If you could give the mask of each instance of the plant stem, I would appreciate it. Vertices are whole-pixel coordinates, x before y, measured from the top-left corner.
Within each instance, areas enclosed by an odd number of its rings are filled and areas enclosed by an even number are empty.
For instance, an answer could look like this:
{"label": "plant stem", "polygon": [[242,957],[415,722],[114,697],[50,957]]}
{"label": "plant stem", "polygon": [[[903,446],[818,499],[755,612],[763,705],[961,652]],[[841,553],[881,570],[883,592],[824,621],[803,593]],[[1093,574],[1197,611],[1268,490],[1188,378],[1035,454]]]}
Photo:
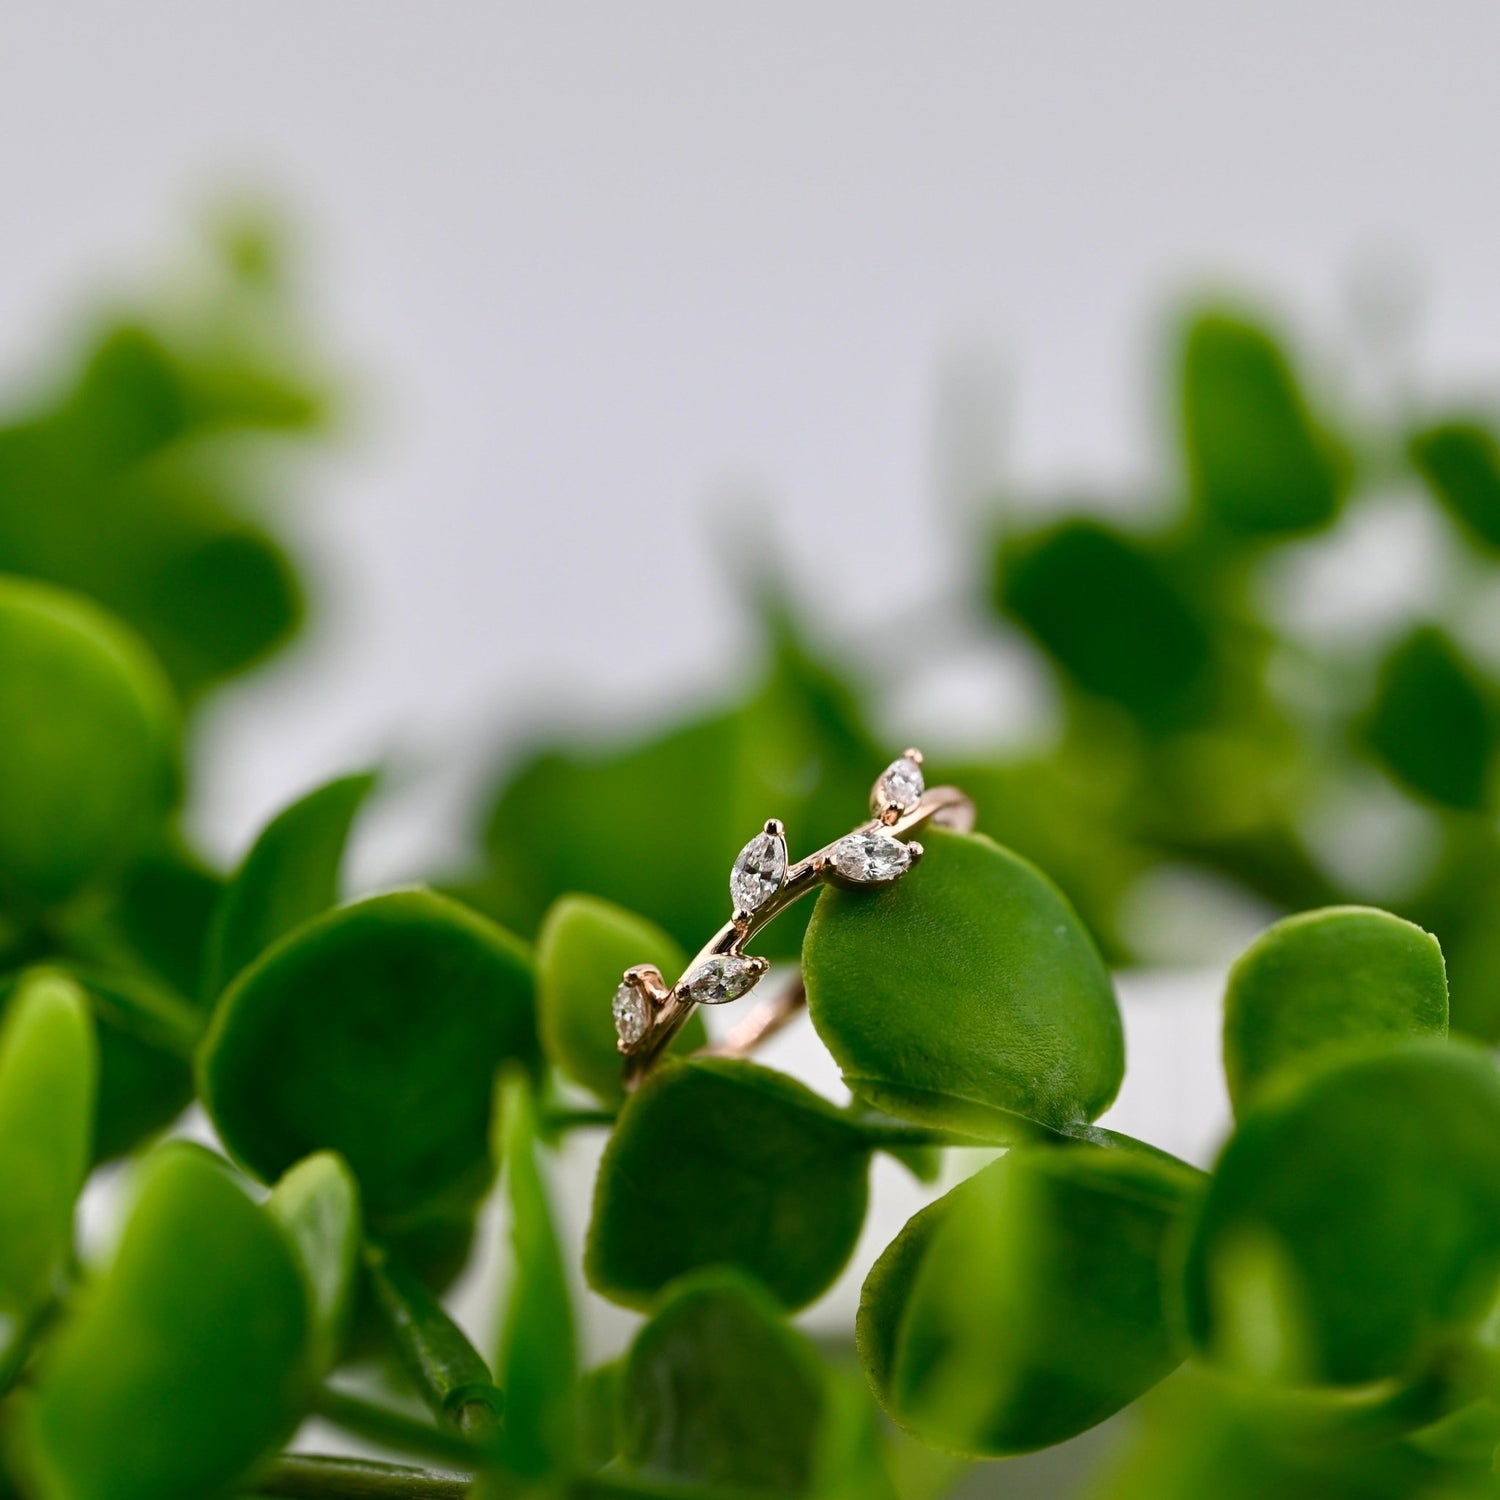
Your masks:
{"label": "plant stem", "polygon": [[471,1476],[375,1462],[369,1460],[303,1455],[287,1455],[277,1460],[255,1484],[253,1496],[279,1500],[462,1500],[471,1493]]}
{"label": "plant stem", "polygon": [[608,1109],[570,1108],[557,1108],[544,1110],[539,1121],[540,1128],[549,1138],[576,1128],[612,1128],[617,1120],[616,1112]]}
{"label": "plant stem", "polygon": [[325,1386],[313,1401],[312,1412],[345,1431],[381,1446],[436,1461],[473,1465],[480,1452],[475,1444],[450,1429],[441,1429],[406,1414],[356,1396]]}

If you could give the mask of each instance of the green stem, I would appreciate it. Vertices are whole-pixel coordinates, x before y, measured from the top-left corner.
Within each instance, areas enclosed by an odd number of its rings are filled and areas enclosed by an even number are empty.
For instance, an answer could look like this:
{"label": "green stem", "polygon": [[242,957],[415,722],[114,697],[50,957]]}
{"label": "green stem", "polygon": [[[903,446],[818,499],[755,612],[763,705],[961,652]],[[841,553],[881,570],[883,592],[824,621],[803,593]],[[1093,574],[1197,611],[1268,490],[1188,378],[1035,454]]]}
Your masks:
{"label": "green stem", "polygon": [[472,1479],[466,1475],[382,1463],[367,1460],[304,1455],[286,1455],[275,1462],[256,1482],[252,1495],[273,1500],[462,1500],[471,1493]]}
{"label": "green stem", "polygon": [[608,1109],[568,1108],[554,1108],[543,1111],[539,1123],[539,1129],[550,1139],[576,1128],[613,1128],[618,1117],[616,1112]]}
{"label": "green stem", "polygon": [[406,1414],[325,1385],[313,1400],[312,1412],[342,1430],[382,1447],[411,1454],[440,1463],[455,1463],[472,1466],[481,1455],[475,1444],[452,1430],[441,1429]]}
{"label": "green stem", "polygon": [[423,1398],[439,1418],[478,1440],[497,1430],[504,1399],[494,1383],[488,1367],[469,1340],[421,1280],[400,1258],[379,1245],[368,1245],[364,1256],[375,1301],[403,1362]]}

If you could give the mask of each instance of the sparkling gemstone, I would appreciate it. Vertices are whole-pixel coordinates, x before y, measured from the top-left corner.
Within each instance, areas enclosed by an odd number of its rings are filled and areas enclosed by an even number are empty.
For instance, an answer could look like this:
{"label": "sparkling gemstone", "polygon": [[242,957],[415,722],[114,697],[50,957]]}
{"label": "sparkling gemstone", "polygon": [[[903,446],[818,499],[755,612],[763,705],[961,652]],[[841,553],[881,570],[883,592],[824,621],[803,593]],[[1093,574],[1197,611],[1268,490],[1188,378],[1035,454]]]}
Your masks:
{"label": "sparkling gemstone", "polygon": [[780,888],[786,870],[787,854],[784,838],[763,831],[750,840],[741,851],[734,864],[730,879],[730,891],[736,912],[751,913],[758,909]]}
{"label": "sparkling gemstone", "polygon": [[892,763],[876,782],[875,799],[877,810],[893,805],[903,814],[915,808],[925,792],[925,782],[920,765],[908,756],[903,756]]}
{"label": "sparkling gemstone", "polygon": [[650,1014],[646,997],[633,985],[623,982],[615,992],[612,1008],[617,1033],[621,1042],[628,1047],[634,1046],[645,1036],[650,1024]]}
{"label": "sparkling gemstone", "polygon": [[737,999],[749,991],[761,978],[761,970],[751,958],[737,955],[727,954],[714,957],[704,962],[687,977],[686,987],[693,1000],[701,1004],[720,1004]]}
{"label": "sparkling gemstone", "polygon": [[861,883],[880,883],[895,879],[910,866],[911,852],[907,845],[887,833],[876,831],[864,831],[850,834],[837,842],[831,851],[833,863],[839,874],[848,880]]}

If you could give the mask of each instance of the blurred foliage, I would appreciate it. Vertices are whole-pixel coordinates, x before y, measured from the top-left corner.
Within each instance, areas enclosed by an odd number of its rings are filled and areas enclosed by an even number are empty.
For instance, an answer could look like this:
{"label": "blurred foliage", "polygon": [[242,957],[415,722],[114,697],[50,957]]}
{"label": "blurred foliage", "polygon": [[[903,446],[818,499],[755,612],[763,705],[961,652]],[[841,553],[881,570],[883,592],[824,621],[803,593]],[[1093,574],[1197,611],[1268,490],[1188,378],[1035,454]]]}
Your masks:
{"label": "blurred foliage", "polygon": [[[180,826],[203,696],[291,638],[302,596],[275,530],[264,444],[315,439],[329,402],[305,355],[275,237],[244,223],[222,239],[193,296],[106,322],[53,390],[0,430],[0,1494],[31,1500],[212,1500],[212,1496],[934,1500],[973,1457],[1009,1456],[1061,1443],[1140,1401],[1140,1419],[1090,1491],[1102,1500],[1462,1497],[1500,1494],[1500,1076],[1481,1040],[1500,1035],[1500,821],[1496,821],[1497,659],[1476,630],[1500,541],[1500,458],[1490,421],[1471,410],[1378,420],[1333,408],[1265,320],[1215,306],[1186,320],[1169,386],[1181,447],[1177,501],[1143,518],[1012,505],[985,541],[970,623],[1033,647],[1058,694],[1054,736],[929,767],[974,794],[983,833],[924,831],[924,863],[882,889],[834,890],[766,932],[770,958],[802,956],[811,1020],[853,1095],[840,1106],[768,1067],[715,1055],[675,1056],[627,1093],[609,1021],[622,968],[652,962],[672,977],[728,914],[731,860],[773,812],[802,851],[846,832],[881,753],[881,699],[827,658],[785,597],[760,589],[761,664],[725,700],[633,742],[535,745],[498,774],[473,869],[436,891],[347,892],[343,851],[377,784],[363,772],[312,788],[270,819],[232,872],[212,868]],[[1125,1076],[1122,1026],[1108,964],[1162,956],[1141,892],[1184,869],[1283,914],[1228,970],[1222,1044],[1236,1121],[1211,1174],[1097,1124]],[[1287,600],[1284,575],[1401,487],[1445,538],[1429,614],[1368,629],[1310,630]],[[851,1348],[821,1350],[787,1320],[840,1278],[865,1228],[872,1159],[882,1152],[944,1190],[874,1259]],[[498,1330],[465,1330],[445,1299],[495,1192],[510,1232]],[[607,1129],[583,1246],[550,1204],[550,1156],[573,1130]],[[1318,819],[1343,805],[1419,829],[1429,856],[1360,861]],[[113,1248],[77,1254],[77,1201],[101,1159],[125,1155],[127,1191]],[[582,1366],[576,1281],[641,1318],[622,1358]],[[286,1455],[284,1445],[308,1415],[401,1456],[401,1465]],[[214,1149],[152,1141],[195,1099],[216,1133]]]}

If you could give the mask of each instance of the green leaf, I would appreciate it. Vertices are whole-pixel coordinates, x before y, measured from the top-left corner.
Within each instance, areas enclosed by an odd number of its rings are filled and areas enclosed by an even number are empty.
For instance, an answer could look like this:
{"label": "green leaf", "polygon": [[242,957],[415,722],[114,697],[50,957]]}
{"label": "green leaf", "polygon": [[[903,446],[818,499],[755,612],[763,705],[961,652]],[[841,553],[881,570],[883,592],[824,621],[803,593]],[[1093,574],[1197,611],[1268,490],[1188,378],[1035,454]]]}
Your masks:
{"label": "green leaf", "polygon": [[[700,717],[642,743],[602,750],[597,745],[549,750],[534,756],[511,775],[497,795],[485,836],[490,865],[481,883],[465,894],[520,932],[533,932],[554,899],[585,891],[642,914],[665,929],[687,952],[694,952],[730,915],[728,875],[738,851],[771,815],[784,820],[798,849],[814,849],[842,834],[864,813],[864,789],[883,762],[870,747],[846,688],[790,641],[781,641],[765,682],[732,707]],[[768,957],[795,954],[802,927],[794,911],[767,929]]]}
{"label": "green leaf", "polygon": [[1467,810],[1485,806],[1490,765],[1496,748],[1496,720],[1491,687],[1445,633],[1433,626],[1419,627],[1392,647],[1381,668],[1376,697],[1365,724],[1367,742],[1394,775],[1410,789],[1441,804]]}
{"label": "green leaf", "polygon": [[382,1246],[370,1245],[365,1251],[365,1264],[374,1298],[400,1357],[417,1390],[436,1415],[469,1433],[492,1432],[504,1403],[491,1378],[489,1369],[466,1335],[414,1271],[401,1258]]}
{"label": "green leaf", "polygon": [[535,1060],[531,965],[520,942],[476,914],[429,892],[414,890],[377,896],[328,913],[297,929],[241,974],[225,994],[199,1055],[200,1093],[227,1147],[256,1174],[268,1181],[314,1150],[335,1149],[346,1159],[359,1183],[366,1212],[377,1228],[414,1217],[447,1194],[477,1198],[486,1186],[493,1074],[506,1059]]}
{"label": "green leaf", "polygon": [[867,1206],[869,1144],[848,1116],[795,1081],[745,1061],[706,1058],[670,1063],[651,1074],[627,1100],[599,1167],[585,1259],[586,1274],[592,1287],[622,1305],[645,1308],[667,1283],[688,1272],[716,1265],[736,1266],[752,1275],[789,1309],[807,1305],[832,1284],[854,1248]]}
{"label": "green leaf", "polygon": [[1442,950],[1430,932],[1385,912],[1365,907],[1337,907],[1292,916],[1270,927],[1241,955],[1231,971],[1225,1000],[1224,1059],[1230,1094],[1238,1113],[1276,1071],[1340,1045],[1448,1034],[1448,995]]}
{"label": "green leaf", "polygon": [[298,1163],[278,1181],[265,1206],[286,1234],[307,1287],[314,1371],[326,1371],[335,1363],[353,1308],[362,1232],[358,1187],[343,1160],[331,1152],[319,1152]]}
{"label": "green leaf", "polygon": [[307,1293],[283,1233],[247,1198],[220,1163],[198,1148],[172,1146],[148,1159],[136,1200],[110,1271],[49,1343],[33,1395],[19,1414],[13,1451],[29,1493],[47,1500],[202,1500],[226,1489],[289,1433],[301,1409],[308,1330]]}
{"label": "green leaf", "polygon": [[[752,1282],[723,1270],[697,1275],[675,1286],[631,1346],[621,1380],[623,1462],[646,1479],[745,1494],[796,1496],[831,1493],[826,1480],[830,1417],[841,1416],[830,1377],[807,1340],[780,1319],[776,1305]],[[862,1454],[843,1452],[844,1462],[862,1462],[863,1495],[871,1499],[891,1492],[873,1454],[873,1431],[861,1434],[871,1441]]]}
{"label": "green leaf", "polygon": [[1182,1357],[1169,1334],[1162,1293],[1167,1250],[1197,1192],[1197,1177],[1185,1165],[1142,1152],[1081,1145],[1015,1149],[916,1215],[872,1268],[862,1293],[856,1336],[866,1371],[887,1413],[925,1442],[972,1454],[993,1456],[1030,1451],[1063,1442],[1118,1411],[1171,1371]]}
{"label": "green leaf", "polygon": [[91,880],[119,867],[149,839],[163,818],[174,792],[175,711],[159,668],[129,631],[87,601],[47,586],[0,577],[0,902],[21,907],[59,903]]}
{"label": "green leaf", "polygon": [[497,1368],[508,1406],[501,1452],[510,1471],[529,1477],[559,1474],[572,1464],[576,1446],[575,1384],[578,1376],[575,1324],[567,1276],[544,1180],[537,1159],[535,1108],[526,1078],[512,1072],[502,1081],[498,1151],[510,1214],[513,1273],[508,1293]]}
{"label": "green leaf", "polygon": [[1500,455],[1492,432],[1477,423],[1455,421],[1438,425],[1417,433],[1410,442],[1413,465],[1434,494],[1473,539],[1491,549],[1500,548]]}
{"label": "green leaf", "polygon": [[1500,1077],[1485,1052],[1465,1044],[1425,1040],[1325,1064],[1267,1093],[1246,1115],[1220,1157],[1193,1236],[1186,1272],[1188,1326],[1197,1347],[1229,1364],[1282,1378],[1348,1385],[1408,1374],[1477,1325],[1493,1304],[1500,1285]]}
{"label": "green leaf", "polygon": [[[564,1075],[588,1088],[606,1103],[623,1099],[622,1067],[611,1005],[624,971],[635,964],[654,963],[669,982],[682,974],[688,961],[679,946],[655,925],[599,898],[575,895],[560,898],[549,911],[538,936],[536,956],[540,1036],[548,1058]],[[690,1052],[706,1044],[707,1036],[697,1012],[674,1040],[674,1051]]]}
{"label": "green leaf", "polygon": [[262,831],[220,898],[209,940],[205,990],[210,998],[218,996],[234,977],[285,934],[335,905],[339,896],[339,874],[348,835],[357,812],[376,782],[371,773],[338,778],[303,796],[273,818]]}
{"label": "green leaf", "polygon": [[1118,704],[1150,727],[1162,728],[1201,716],[1211,697],[1212,644],[1206,624],[1158,558],[1141,542],[1090,518],[1068,519],[1032,537],[1008,542],[999,555],[994,588],[998,605],[1021,624],[1079,689]]}
{"label": "green leaf", "polygon": [[72,1250],[74,1205],[89,1167],[98,1065],[94,1033],[85,997],[61,974],[38,971],[24,979],[7,1007],[0,1033],[0,1229],[0,1390],[4,1389],[33,1319],[49,1300]]}
{"label": "green leaf", "polygon": [[1182,358],[1181,405],[1187,478],[1195,507],[1228,531],[1250,536],[1306,532],[1329,524],[1338,512],[1343,484],[1338,464],[1308,409],[1285,354],[1264,327],[1226,312],[1204,311],[1193,318],[1187,329]]}
{"label": "green leaf", "polygon": [[850,892],[828,889],[820,896],[803,953],[811,1019],[855,1094],[890,1114],[1002,1141],[1038,1127],[1060,1130],[1097,1117],[1115,1096],[1124,1068],[1122,1029],[1111,981],[1092,940],[1061,893],[1036,868],[981,836],[930,830],[921,835],[928,855],[911,874],[885,889]]}

